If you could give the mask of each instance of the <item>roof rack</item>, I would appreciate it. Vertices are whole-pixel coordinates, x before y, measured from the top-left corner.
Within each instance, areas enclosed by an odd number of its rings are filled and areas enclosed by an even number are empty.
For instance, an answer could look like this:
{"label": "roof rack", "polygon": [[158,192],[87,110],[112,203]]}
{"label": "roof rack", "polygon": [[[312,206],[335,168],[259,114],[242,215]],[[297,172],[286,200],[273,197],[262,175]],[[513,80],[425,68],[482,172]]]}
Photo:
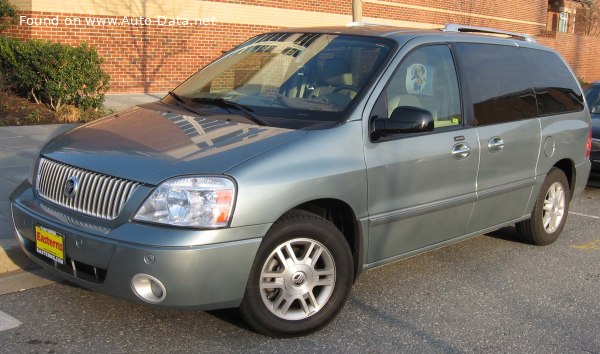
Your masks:
{"label": "roof rack", "polygon": [[450,23],[445,25],[442,31],[449,32],[467,32],[476,33],[491,34],[504,35],[508,36],[512,38],[534,43],[537,42],[533,36],[525,34],[505,31],[498,29],[482,27],[470,26]]}
{"label": "roof rack", "polygon": [[346,27],[355,27],[372,26],[391,26],[389,25],[378,23],[359,22],[350,22],[346,24]]}

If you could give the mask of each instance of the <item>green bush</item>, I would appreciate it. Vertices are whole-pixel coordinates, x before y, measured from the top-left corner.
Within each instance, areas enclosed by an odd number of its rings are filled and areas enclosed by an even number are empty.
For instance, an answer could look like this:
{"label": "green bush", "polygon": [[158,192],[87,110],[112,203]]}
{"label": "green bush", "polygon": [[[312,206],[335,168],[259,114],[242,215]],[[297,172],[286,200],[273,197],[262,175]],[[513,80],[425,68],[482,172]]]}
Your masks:
{"label": "green bush", "polygon": [[14,6],[6,0],[0,0],[0,32],[16,23],[17,17],[17,10],[15,6]]}
{"label": "green bush", "polygon": [[73,105],[82,110],[101,108],[104,99],[104,95],[109,87],[109,76],[101,67],[103,60],[93,48],[84,43],[76,47],[34,39],[26,41],[0,36],[0,69],[6,74],[7,78],[14,86],[18,93],[28,96],[39,103],[45,103],[57,111],[64,105]]}
{"label": "green bush", "polygon": [[0,67],[0,93],[6,92],[10,92],[14,86],[13,82],[9,79],[7,73],[2,69],[4,68]]}

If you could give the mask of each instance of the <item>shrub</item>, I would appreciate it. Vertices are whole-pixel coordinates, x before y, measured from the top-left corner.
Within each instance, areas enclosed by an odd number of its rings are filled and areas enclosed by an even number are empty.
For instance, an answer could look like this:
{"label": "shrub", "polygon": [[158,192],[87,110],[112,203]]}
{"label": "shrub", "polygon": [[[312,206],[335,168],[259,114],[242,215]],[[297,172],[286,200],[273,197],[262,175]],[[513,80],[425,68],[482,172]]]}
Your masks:
{"label": "shrub", "polygon": [[13,83],[17,92],[28,96],[39,103],[45,103],[57,111],[65,105],[73,105],[83,110],[101,108],[105,94],[109,86],[109,75],[101,68],[102,60],[94,48],[90,47],[85,43],[76,47],[34,39],[23,42],[17,39],[0,36],[0,69],[5,73],[9,81]]}
{"label": "shrub", "polygon": [[0,0],[0,32],[11,26],[16,23],[17,17],[17,10],[15,6],[14,6],[6,0]]}
{"label": "shrub", "polygon": [[77,107],[70,105],[64,105],[56,112],[56,116],[59,122],[63,122],[74,123],[79,122],[81,119],[81,112]]}
{"label": "shrub", "polygon": [[14,87],[14,86],[13,82],[8,78],[8,76],[3,69],[2,71],[0,66],[0,93],[6,92],[10,92]]}

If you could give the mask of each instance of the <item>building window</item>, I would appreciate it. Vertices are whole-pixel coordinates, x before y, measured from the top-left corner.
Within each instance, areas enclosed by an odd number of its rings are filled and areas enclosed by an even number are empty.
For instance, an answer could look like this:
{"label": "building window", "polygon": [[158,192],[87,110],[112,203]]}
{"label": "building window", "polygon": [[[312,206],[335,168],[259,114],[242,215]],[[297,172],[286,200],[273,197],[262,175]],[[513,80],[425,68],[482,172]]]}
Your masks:
{"label": "building window", "polygon": [[558,28],[558,32],[567,32],[568,28],[568,24],[569,14],[566,12],[561,12],[559,15]]}

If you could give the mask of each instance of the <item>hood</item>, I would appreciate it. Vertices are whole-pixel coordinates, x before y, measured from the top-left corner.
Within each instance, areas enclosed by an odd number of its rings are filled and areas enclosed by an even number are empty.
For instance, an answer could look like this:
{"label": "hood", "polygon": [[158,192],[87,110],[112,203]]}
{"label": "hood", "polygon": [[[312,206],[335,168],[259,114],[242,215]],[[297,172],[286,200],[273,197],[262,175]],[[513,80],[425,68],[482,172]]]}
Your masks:
{"label": "hood", "polygon": [[201,116],[191,116],[186,113],[177,112],[170,106],[156,103],[132,108],[87,124],[67,132],[53,139],[42,149],[41,154],[50,159],[88,170],[127,179],[155,185],[173,176],[196,174],[220,174],[258,155],[294,140],[305,134],[306,131],[293,130],[253,125]]}

